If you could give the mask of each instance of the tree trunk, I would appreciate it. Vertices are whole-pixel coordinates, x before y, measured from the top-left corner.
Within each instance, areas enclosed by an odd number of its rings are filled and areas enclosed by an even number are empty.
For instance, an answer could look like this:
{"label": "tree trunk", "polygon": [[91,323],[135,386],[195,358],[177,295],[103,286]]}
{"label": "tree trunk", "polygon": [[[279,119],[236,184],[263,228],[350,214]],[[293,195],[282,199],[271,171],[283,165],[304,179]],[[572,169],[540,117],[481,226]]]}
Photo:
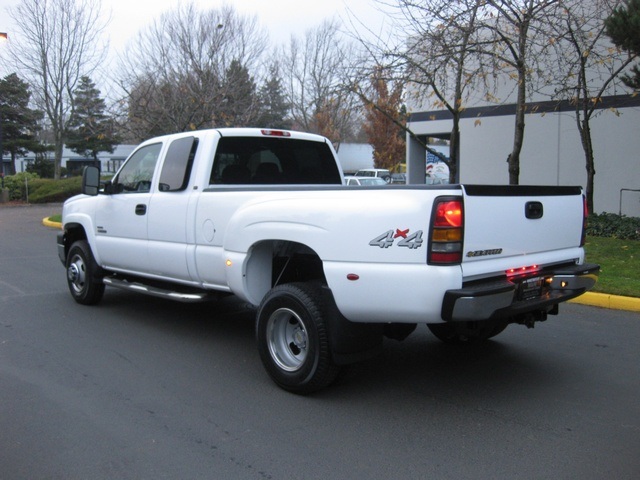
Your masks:
{"label": "tree trunk", "polygon": [[[509,185],[519,185],[520,163],[520,155],[524,139],[526,104],[526,82],[524,74],[521,73],[517,91],[517,99],[515,117],[515,126],[513,150],[507,158],[509,175]],[[518,68],[524,71],[524,66]]]}
{"label": "tree trunk", "polygon": [[16,166],[16,156],[15,152],[12,151],[11,154],[11,162],[10,162],[8,175],[15,175],[17,171]]}
{"label": "tree trunk", "polygon": [[59,132],[56,132],[56,137],[60,136],[60,138],[57,138],[55,143],[54,162],[54,179],[58,181],[61,177],[61,166],[63,150],[64,144],[62,139],[62,135],[59,135]]}
{"label": "tree trunk", "polygon": [[595,174],[596,174],[593,147],[588,114],[585,113],[585,117],[580,123],[579,130],[581,141],[585,154],[587,175],[586,196],[588,212],[594,212],[594,203],[593,199]]}
{"label": "tree trunk", "polygon": [[449,165],[449,183],[459,183],[459,147],[460,135],[459,126],[460,116],[459,112],[454,112],[453,117],[453,127],[450,136]]}

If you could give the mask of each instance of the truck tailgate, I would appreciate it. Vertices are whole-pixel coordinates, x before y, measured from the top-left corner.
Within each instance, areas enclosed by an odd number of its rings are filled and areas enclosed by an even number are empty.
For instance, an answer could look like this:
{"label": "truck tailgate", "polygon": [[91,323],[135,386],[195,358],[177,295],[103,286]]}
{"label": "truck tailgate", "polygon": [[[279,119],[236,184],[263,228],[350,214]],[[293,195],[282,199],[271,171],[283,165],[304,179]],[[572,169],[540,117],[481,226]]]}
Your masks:
{"label": "truck tailgate", "polygon": [[581,187],[523,186],[488,186],[462,185],[464,200],[464,232],[463,273],[467,280],[510,269],[583,260],[581,243],[584,215],[584,202]]}

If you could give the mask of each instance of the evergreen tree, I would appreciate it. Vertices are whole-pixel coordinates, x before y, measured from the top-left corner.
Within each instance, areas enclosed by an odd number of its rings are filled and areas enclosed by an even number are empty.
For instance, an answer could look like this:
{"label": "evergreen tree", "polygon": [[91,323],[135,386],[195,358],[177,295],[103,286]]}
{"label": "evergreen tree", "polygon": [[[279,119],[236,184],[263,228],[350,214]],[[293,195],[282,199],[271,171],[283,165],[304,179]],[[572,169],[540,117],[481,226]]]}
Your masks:
{"label": "evergreen tree", "polygon": [[[625,4],[616,8],[606,20],[605,24],[607,35],[612,39],[613,43],[634,56],[640,55],[640,0],[628,0]],[[636,64],[632,69],[632,74],[623,76],[622,77],[623,82],[628,86],[636,90],[640,90],[640,70]]]}
{"label": "evergreen tree", "polygon": [[288,103],[285,96],[281,78],[279,72],[279,66],[275,62],[270,68],[270,74],[269,78],[260,90],[259,94],[260,102],[260,115],[257,122],[258,126],[279,129],[291,129],[292,125],[291,119],[287,118],[290,110],[290,103]]}
{"label": "evergreen tree", "polygon": [[224,126],[231,127],[239,127],[256,126],[258,107],[257,87],[247,68],[238,61],[234,59],[225,73],[223,88],[223,104],[221,118],[221,122]]}
{"label": "evergreen tree", "polygon": [[24,155],[30,151],[36,151],[40,150],[40,144],[36,138],[36,134],[39,129],[38,121],[42,118],[42,112],[28,108],[31,96],[28,84],[19,78],[17,74],[13,73],[0,80],[0,117],[2,137],[2,156],[6,152],[10,153],[12,161],[6,174],[11,175],[16,173],[15,163],[17,156]]}
{"label": "evergreen tree", "polygon": [[99,151],[112,153],[119,140],[114,131],[113,121],[105,115],[105,102],[100,96],[100,92],[89,78],[85,76],[80,79],[79,87],[74,91],[74,109],[69,120],[67,132],[66,146],[79,155],[93,158],[96,162]]}

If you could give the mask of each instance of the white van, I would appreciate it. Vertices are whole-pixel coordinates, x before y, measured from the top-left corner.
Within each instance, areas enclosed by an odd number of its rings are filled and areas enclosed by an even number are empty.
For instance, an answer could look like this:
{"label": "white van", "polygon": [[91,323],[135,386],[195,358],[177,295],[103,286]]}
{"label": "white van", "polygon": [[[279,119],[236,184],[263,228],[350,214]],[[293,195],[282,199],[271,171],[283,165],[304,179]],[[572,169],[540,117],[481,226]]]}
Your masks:
{"label": "white van", "polygon": [[354,176],[359,177],[378,177],[383,179],[387,183],[391,183],[391,172],[387,169],[379,169],[374,168],[370,169],[362,169],[357,171]]}

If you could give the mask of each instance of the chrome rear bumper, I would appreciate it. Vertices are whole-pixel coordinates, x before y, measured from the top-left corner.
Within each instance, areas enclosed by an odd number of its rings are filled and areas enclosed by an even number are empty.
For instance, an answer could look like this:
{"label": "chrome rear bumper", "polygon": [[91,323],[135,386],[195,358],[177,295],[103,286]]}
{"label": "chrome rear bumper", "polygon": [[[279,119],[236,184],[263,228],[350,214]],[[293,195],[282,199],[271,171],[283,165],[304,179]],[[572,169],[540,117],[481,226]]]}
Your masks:
{"label": "chrome rear bumper", "polygon": [[446,291],[442,311],[442,318],[447,321],[478,321],[499,318],[503,318],[534,311],[540,311],[550,309],[557,304],[579,296],[593,287],[597,280],[600,266],[595,264],[583,264],[558,267],[542,271],[533,278],[540,281],[540,290],[531,296],[529,287],[525,292],[522,287],[525,281],[532,281],[531,277],[515,280],[506,278],[484,282],[474,282],[460,289]]}

